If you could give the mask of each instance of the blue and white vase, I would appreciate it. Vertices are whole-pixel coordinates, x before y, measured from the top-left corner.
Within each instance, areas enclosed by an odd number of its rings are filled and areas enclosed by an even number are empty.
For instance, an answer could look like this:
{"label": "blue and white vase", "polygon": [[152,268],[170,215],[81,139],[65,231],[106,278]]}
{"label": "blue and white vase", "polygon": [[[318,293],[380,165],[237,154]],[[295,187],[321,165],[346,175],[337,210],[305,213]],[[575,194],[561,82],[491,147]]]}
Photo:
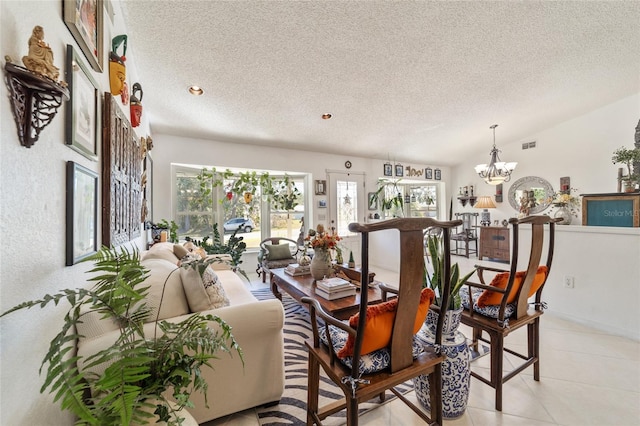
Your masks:
{"label": "blue and white vase", "polygon": [[[470,382],[470,354],[466,337],[457,330],[462,312],[462,308],[455,311],[448,311],[446,315],[441,348],[447,359],[442,363],[442,383],[443,415],[444,419],[453,419],[459,417],[465,412],[468,402]],[[416,337],[425,346],[433,347],[435,339],[435,331],[438,315],[435,311],[430,310],[425,323]],[[417,399],[426,409],[430,411],[429,385],[428,376],[421,375],[414,379],[414,387]]]}

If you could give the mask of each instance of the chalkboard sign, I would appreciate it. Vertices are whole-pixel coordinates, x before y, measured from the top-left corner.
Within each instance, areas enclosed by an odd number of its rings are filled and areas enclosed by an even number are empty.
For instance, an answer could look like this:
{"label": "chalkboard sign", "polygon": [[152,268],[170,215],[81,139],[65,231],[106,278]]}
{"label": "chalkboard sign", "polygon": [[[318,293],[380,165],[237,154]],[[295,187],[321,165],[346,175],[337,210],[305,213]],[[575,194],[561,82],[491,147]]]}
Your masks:
{"label": "chalkboard sign", "polygon": [[582,203],[583,225],[592,226],[633,227],[638,227],[640,224],[640,194],[619,194],[582,194],[583,198]]}

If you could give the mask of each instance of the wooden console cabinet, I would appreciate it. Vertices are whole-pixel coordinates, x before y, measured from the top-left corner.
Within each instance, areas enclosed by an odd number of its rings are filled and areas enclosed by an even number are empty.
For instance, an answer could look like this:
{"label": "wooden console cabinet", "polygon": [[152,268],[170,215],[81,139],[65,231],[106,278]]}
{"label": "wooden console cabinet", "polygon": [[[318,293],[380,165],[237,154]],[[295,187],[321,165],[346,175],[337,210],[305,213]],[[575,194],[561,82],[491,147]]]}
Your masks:
{"label": "wooden console cabinet", "polygon": [[479,259],[481,260],[485,257],[506,262],[510,262],[510,231],[508,227],[481,226],[480,229],[480,248]]}

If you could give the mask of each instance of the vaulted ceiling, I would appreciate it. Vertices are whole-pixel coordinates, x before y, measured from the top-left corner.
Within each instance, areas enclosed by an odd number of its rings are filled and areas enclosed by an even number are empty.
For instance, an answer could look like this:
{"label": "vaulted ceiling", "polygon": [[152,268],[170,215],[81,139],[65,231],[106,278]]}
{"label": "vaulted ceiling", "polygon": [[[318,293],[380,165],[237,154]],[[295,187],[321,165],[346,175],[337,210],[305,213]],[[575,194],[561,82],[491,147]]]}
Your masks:
{"label": "vaulted ceiling", "polygon": [[[129,36],[127,56],[134,57],[144,92],[143,105],[153,132],[215,140],[292,148],[453,166],[467,154],[489,151],[493,139],[489,125],[497,123],[497,145],[522,141],[531,134],[640,91],[640,2],[636,1],[357,1],[150,1],[122,0],[121,4]],[[186,91],[194,83],[206,92],[197,98]],[[331,120],[322,120],[322,113],[332,113]]]}

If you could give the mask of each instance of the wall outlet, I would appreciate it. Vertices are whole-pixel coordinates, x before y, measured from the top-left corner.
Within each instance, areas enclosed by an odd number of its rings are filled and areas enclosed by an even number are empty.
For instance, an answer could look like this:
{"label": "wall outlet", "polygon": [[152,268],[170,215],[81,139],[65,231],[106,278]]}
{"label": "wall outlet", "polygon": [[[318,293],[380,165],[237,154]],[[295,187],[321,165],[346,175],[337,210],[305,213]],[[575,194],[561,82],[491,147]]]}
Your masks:
{"label": "wall outlet", "polygon": [[575,280],[573,276],[564,276],[564,288],[566,288],[573,289],[575,286]]}

